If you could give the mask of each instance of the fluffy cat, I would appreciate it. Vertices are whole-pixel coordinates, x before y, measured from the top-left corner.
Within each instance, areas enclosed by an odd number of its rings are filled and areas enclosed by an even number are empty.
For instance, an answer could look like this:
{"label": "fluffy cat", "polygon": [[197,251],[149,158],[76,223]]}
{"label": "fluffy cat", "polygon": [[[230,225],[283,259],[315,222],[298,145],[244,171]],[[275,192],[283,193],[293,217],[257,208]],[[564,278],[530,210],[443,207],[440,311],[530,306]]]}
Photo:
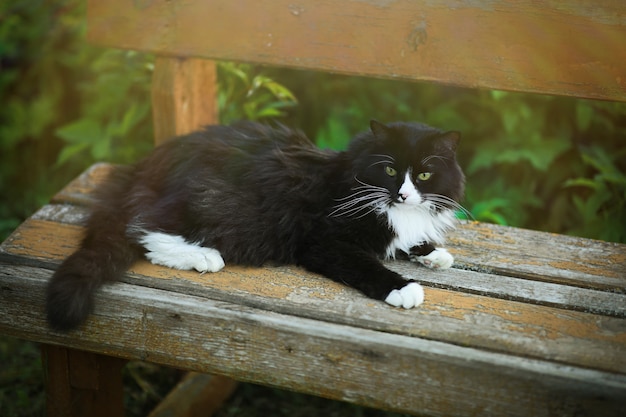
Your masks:
{"label": "fluffy cat", "polygon": [[454,156],[460,136],[457,132],[445,132],[422,124],[397,122],[389,124],[371,121],[370,130],[355,137],[345,152],[319,150],[300,132],[248,122],[228,126],[209,126],[202,130],[170,141],[158,147],[146,158],[135,165],[119,167],[99,190],[80,248],[63,262],[47,286],[47,319],[52,329],[67,332],[83,323],[93,308],[95,291],[105,283],[117,280],[142,254],[153,263],[179,269],[216,272],[229,263],[258,266],[268,262],[295,264],[357,289],[366,295],[397,307],[411,308],[423,303],[423,288],[416,282],[406,279],[382,265],[381,258],[393,258],[399,255],[432,268],[449,268],[454,260],[445,249],[434,247],[442,242],[446,231],[454,226],[454,212],[464,192],[464,176]]}

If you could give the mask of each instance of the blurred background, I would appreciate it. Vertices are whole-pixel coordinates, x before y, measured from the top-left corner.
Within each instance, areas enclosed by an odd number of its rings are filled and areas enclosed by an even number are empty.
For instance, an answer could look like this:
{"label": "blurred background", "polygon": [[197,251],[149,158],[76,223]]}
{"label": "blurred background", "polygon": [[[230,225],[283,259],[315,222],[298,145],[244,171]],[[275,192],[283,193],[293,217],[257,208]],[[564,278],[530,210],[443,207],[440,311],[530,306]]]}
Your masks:
{"label": "blurred background", "polygon": [[[220,61],[218,69],[220,119],[223,124],[242,119],[279,122],[302,130],[321,147],[343,149],[354,134],[368,128],[370,118],[386,122],[400,120],[420,121],[443,129],[463,132],[458,156],[468,178],[465,206],[475,220],[626,243],[626,104],[496,91],[463,89],[443,86],[288,70]],[[95,161],[126,163],[134,162],[152,148],[152,126],[149,90],[154,56],[132,52],[95,47],[85,43],[85,6],[82,0],[0,0],[0,241],[7,237],[21,222],[49,200],[55,192]],[[37,347],[0,336],[0,416],[43,414]],[[175,372],[136,365],[137,370],[128,372],[138,397],[158,397],[135,381],[169,381],[155,386],[172,384]],[[355,408],[337,415],[380,415]],[[252,397],[266,398],[270,391],[252,391]]]}

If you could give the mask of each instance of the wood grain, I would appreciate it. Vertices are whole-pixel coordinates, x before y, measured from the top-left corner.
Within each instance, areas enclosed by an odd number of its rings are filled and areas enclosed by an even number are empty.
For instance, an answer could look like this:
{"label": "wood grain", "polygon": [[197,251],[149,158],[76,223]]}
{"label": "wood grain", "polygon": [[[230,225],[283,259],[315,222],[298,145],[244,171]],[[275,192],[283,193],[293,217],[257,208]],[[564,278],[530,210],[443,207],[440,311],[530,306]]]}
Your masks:
{"label": "wood grain", "polygon": [[214,62],[202,59],[157,57],[152,82],[152,104],[155,135],[155,144],[159,144],[173,137],[193,132],[206,125],[219,123],[217,104],[216,68]]}
{"label": "wood grain", "polygon": [[[465,223],[450,240],[458,262],[452,270],[434,272],[405,262],[391,262],[387,265],[426,284],[426,302],[417,309],[405,311],[365,297],[350,288],[292,266],[253,268],[230,266],[215,275],[173,270],[140,261],[133,266],[120,284],[105,287],[98,293],[95,313],[79,331],[65,336],[48,331],[43,314],[43,289],[54,268],[77,247],[91,200],[90,193],[112,167],[102,164],[93,167],[55,196],[55,203],[45,206],[3,243],[0,250],[0,332],[32,340],[131,359],[139,359],[202,372],[216,373],[243,380],[399,411],[443,415],[569,415],[573,411],[582,415],[619,415],[626,393],[626,330],[624,282],[619,268],[609,262],[592,262],[600,252],[606,259],[620,259],[626,246],[477,223]],[[555,255],[562,258],[564,275],[556,268],[545,268],[546,275],[539,266],[550,254],[536,249],[548,239]]]}
{"label": "wood grain", "polygon": [[149,51],[164,55],[230,60],[398,79],[432,81],[456,85],[626,101],[626,25],[624,3],[614,0],[554,2],[516,1],[414,1],[348,0],[339,2],[330,0],[274,0],[212,1],[194,0],[179,2],[160,0],[136,2],[121,0],[90,0],[88,4],[89,40],[100,45]]}
{"label": "wood grain", "polygon": [[209,417],[214,415],[231,395],[238,384],[234,380],[222,376],[201,374],[194,372],[189,372],[181,381],[159,404],[155,409],[151,411],[148,417]]}
{"label": "wood grain", "polygon": [[81,330],[69,335],[50,332],[39,309],[43,300],[43,284],[51,273],[38,268],[10,267],[3,269],[0,309],[0,331],[21,337],[124,358],[145,360],[179,368],[226,375],[235,379],[275,386],[376,407],[418,414],[442,415],[569,415],[574,409],[578,415],[619,416],[626,391],[626,377],[623,373],[605,372],[556,362],[523,357],[408,336],[282,314],[246,306],[122,283],[106,287],[98,296],[98,304],[93,317]]}
{"label": "wood grain", "polygon": [[47,416],[80,417],[107,417],[124,415],[123,386],[121,378],[122,371],[125,361],[118,358],[51,345],[42,345],[42,358],[45,371],[47,397],[46,402]]}
{"label": "wood grain", "polygon": [[[426,302],[417,310],[394,309],[381,302],[369,299],[349,288],[292,266],[256,268],[230,266],[216,274],[199,274],[193,271],[178,271],[140,261],[132,267],[124,281],[135,285],[156,288],[170,292],[203,297],[303,317],[393,333],[427,338],[446,342],[585,366],[596,369],[626,371],[626,322],[623,309],[625,298],[622,294],[604,293],[606,305],[599,304],[591,310],[615,310],[620,318],[547,307],[532,299],[533,289],[542,294],[541,283],[530,281],[532,287],[526,288],[524,279],[509,291],[529,293],[528,302],[515,302],[475,294],[476,291],[454,291],[426,288]],[[54,268],[75,249],[82,232],[80,227],[39,220],[32,220],[23,224],[13,236],[3,244],[0,260],[11,258],[10,262],[45,268]],[[396,262],[394,268],[425,283],[436,281],[443,275],[449,280],[493,281],[494,290],[498,289],[497,276],[471,271],[450,270],[434,272],[411,264]],[[588,289],[577,289],[580,293],[569,302],[586,301],[589,296]]]}
{"label": "wood grain", "polygon": [[[619,293],[626,293],[626,245],[583,238],[475,222],[464,222],[459,228],[449,233],[447,246],[453,251],[456,258],[456,267],[491,274],[564,284],[572,286]],[[66,204],[89,206],[93,201],[90,194],[98,184],[106,178],[112,168],[110,164],[99,163],[94,165],[70,183],[53,198],[53,202],[61,205],[40,218],[52,220],[49,216],[54,216],[57,221],[63,217],[79,216],[81,209],[62,206]],[[64,220],[79,225],[80,218]]]}

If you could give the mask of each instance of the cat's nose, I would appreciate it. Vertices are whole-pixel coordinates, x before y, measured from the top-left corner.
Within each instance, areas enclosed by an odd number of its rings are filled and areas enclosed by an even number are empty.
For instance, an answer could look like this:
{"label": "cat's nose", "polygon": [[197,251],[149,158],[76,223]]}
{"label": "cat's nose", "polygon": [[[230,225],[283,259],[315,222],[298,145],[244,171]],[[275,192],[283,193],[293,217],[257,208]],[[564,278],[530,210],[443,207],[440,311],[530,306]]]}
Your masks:
{"label": "cat's nose", "polygon": [[398,195],[399,201],[400,199],[403,203],[409,196],[409,195],[405,193],[399,193]]}

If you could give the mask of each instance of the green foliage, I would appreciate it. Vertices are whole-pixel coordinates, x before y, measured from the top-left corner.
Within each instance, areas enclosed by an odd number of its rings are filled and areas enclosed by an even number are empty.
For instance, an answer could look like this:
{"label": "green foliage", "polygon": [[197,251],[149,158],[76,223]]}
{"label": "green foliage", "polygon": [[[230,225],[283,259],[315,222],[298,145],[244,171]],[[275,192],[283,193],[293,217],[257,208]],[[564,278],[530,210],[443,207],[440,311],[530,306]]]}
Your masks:
{"label": "green foliage", "polygon": [[[468,176],[465,205],[476,220],[626,242],[624,179],[625,166],[626,104],[503,92],[473,90],[425,84],[256,67],[248,64],[218,63],[220,119],[225,125],[239,119],[264,120],[279,118],[286,124],[302,129],[323,148],[343,149],[354,134],[366,128],[373,117],[382,121],[414,120],[463,133],[458,157]],[[80,0],[60,0],[43,2],[39,0],[0,1],[0,95],[3,105],[0,111],[0,187],[3,202],[0,206],[0,238],[4,236],[70,179],[95,160],[105,160],[124,163],[136,160],[151,147],[152,135],[149,89],[153,57],[144,54],[91,47],[84,42],[84,3]]]}
{"label": "green foliage", "polygon": [[[563,186],[580,188],[587,192],[572,195],[577,215],[582,218],[581,224],[572,224],[571,229],[572,234],[598,238],[604,240],[626,242],[626,228],[615,225],[626,225],[626,175],[617,164],[626,157],[626,149],[619,150],[610,156],[605,149],[597,146],[593,146],[582,150],[582,156],[584,163],[592,168],[593,177],[580,177],[567,180]],[[593,236],[588,232],[594,230]]]}
{"label": "green foliage", "polygon": [[75,20],[75,14],[62,12],[65,7],[71,7],[70,1],[0,1],[0,112],[0,191],[2,195],[0,209],[0,240],[36,208],[45,202],[51,194],[63,184],[64,179],[49,171],[60,146],[53,133],[55,124],[65,120],[72,115],[64,109],[71,101],[72,94],[64,92],[64,87],[68,82],[71,71],[64,63],[72,54],[77,44],[78,30],[70,23]]}
{"label": "green foliage", "polygon": [[0,111],[0,187],[3,203],[0,207],[0,238],[4,238],[7,234],[65,184],[93,161],[104,160],[123,163],[133,161],[150,147],[152,135],[151,128],[149,90],[151,71],[151,58],[145,55],[122,51],[102,49],[87,45],[84,40],[85,25],[84,2],[80,0],[52,0],[0,1],[0,95],[3,105]]}
{"label": "green foliage", "polygon": [[228,62],[218,62],[218,105],[221,123],[228,124],[238,120],[259,120],[285,116],[284,109],[297,105],[297,99],[288,89],[271,78],[257,71],[255,67],[247,64],[239,64]]}
{"label": "green foliage", "polygon": [[63,140],[64,146],[58,156],[57,165],[71,164],[75,161],[79,164],[81,169],[94,162],[103,160],[120,163],[131,163],[152,148],[152,126],[149,84],[153,68],[153,60],[151,56],[130,51],[94,49],[86,47],[83,51],[85,58],[79,59],[76,65],[85,71],[84,80],[78,83],[77,88],[81,105],[79,117],[56,129],[56,135]]}
{"label": "green foliage", "polygon": [[367,128],[370,118],[383,121],[406,120],[421,121],[444,129],[461,131],[463,136],[459,150],[459,158],[467,176],[466,206],[476,220],[617,241],[626,241],[625,194],[621,181],[626,171],[624,148],[626,133],[626,104],[497,91],[474,90],[425,84],[282,70],[274,70],[270,75],[285,84],[300,101],[297,111],[289,114],[288,123],[301,127],[323,147],[343,149],[354,134]]}
{"label": "green foliage", "polygon": [[37,344],[18,340],[0,334],[0,360],[3,364],[0,368],[0,414],[4,417],[27,417],[44,415],[45,403],[43,380],[43,373],[41,361],[41,354]]}

